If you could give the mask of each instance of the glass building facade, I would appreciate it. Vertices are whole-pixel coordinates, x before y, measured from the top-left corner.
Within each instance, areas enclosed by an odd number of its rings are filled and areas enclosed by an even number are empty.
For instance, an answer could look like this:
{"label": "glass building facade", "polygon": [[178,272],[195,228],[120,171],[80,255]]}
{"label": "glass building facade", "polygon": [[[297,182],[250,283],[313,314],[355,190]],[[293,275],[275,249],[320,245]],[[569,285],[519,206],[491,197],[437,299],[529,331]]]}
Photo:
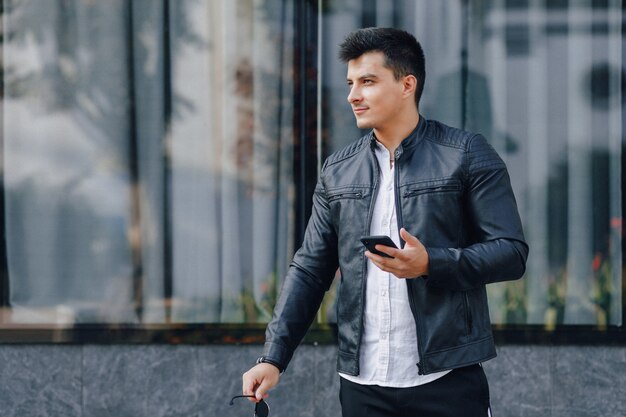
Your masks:
{"label": "glass building facade", "polygon": [[[99,341],[98,330],[118,330],[116,342],[132,338],[124,331],[159,331],[163,339],[211,341],[216,334],[224,341],[260,340],[293,253],[299,246],[310,210],[312,192],[324,157],[361,136],[347,102],[346,67],[337,58],[338,43],[353,29],[371,26],[392,26],[410,31],[422,42],[426,57],[426,85],[419,112],[425,117],[484,134],[508,165],[530,249],[527,272],[523,280],[488,286],[492,322],[501,331],[606,335],[624,340],[623,234],[624,52],[623,1],[613,0],[315,0],[118,0],[105,2],[89,0],[2,0],[0,122],[2,241],[0,248],[0,340]],[[315,329],[330,334],[334,320],[333,289],[324,300]]]}

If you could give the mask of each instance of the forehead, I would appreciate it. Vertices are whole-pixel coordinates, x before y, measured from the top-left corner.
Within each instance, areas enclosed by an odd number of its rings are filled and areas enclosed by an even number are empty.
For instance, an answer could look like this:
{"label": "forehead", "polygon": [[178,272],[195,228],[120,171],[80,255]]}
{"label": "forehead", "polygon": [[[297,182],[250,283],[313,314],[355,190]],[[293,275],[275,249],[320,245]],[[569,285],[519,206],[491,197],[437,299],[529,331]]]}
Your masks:
{"label": "forehead", "polygon": [[355,59],[348,61],[347,78],[350,79],[356,79],[365,75],[376,76],[382,78],[388,76],[393,76],[393,71],[385,66],[385,55],[381,52],[368,52]]}

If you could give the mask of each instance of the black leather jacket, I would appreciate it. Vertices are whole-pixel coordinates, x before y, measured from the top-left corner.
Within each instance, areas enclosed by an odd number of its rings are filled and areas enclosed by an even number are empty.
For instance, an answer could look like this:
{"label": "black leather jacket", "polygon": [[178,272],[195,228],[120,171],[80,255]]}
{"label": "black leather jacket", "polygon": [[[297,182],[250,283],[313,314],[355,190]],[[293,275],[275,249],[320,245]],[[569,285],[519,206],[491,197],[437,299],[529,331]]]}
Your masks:
{"label": "black leather jacket", "polygon": [[[520,278],[524,272],[528,251],[505,164],[482,136],[459,130],[420,117],[418,125],[395,152],[395,187],[398,228],[404,227],[424,244],[429,256],[429,273],[427,277],[406,280],[410,304],[415,320],[420,361],[417,365],[421,375],[482,362],[496,355],[490,324],[485,284]],[[338,265],[341,272],[341,280],[337,289],[338,371],[352,375],[359,375],[359,357],[363,323],[367,260],[360,238],[369,234],[371,218],[379,180],[379,167],[373,151],[374,135],[370,133],[329,157],[324,164],[313,198],[313,208],[302,245],[295,255],[267,330],[264,357],[285,369],[297,346],[315,317],[325,292],[329,289]]]}

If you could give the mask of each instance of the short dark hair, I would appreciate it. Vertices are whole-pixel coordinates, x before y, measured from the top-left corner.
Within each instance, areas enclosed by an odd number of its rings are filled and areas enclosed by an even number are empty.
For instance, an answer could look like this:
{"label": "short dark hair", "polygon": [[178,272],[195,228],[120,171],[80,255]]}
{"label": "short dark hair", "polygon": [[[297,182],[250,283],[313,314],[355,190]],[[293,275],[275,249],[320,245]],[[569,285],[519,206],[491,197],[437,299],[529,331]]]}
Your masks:
{"label": "short dark hair", "polygon": [[416,87],[415,98],[416,105],[419,109],[419,103],[423,91],[425,79],[425,59],[422,47],[413,35],[403,30],[392,28],[363,28],[350,33],[340,45],[339,56],[342,62],[346,63],[351,60],[356,59],[368,52],[382,52],[385,57],[385,66],[393,71],[395,79],[399,80],[406,75],[414,75],[418,82]]}

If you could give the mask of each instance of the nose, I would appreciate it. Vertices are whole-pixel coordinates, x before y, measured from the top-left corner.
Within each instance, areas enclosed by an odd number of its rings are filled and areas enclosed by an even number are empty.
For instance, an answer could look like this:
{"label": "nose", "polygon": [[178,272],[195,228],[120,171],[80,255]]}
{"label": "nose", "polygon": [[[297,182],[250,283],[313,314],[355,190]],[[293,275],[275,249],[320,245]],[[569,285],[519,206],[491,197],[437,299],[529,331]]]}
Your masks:
{"label": "nose", "polygon": [[351,104],[355,103],[361,100],[361,95],[360,97],[359,89],[354,85],[350,86],[350,91],[347,97],[347,101]]}

